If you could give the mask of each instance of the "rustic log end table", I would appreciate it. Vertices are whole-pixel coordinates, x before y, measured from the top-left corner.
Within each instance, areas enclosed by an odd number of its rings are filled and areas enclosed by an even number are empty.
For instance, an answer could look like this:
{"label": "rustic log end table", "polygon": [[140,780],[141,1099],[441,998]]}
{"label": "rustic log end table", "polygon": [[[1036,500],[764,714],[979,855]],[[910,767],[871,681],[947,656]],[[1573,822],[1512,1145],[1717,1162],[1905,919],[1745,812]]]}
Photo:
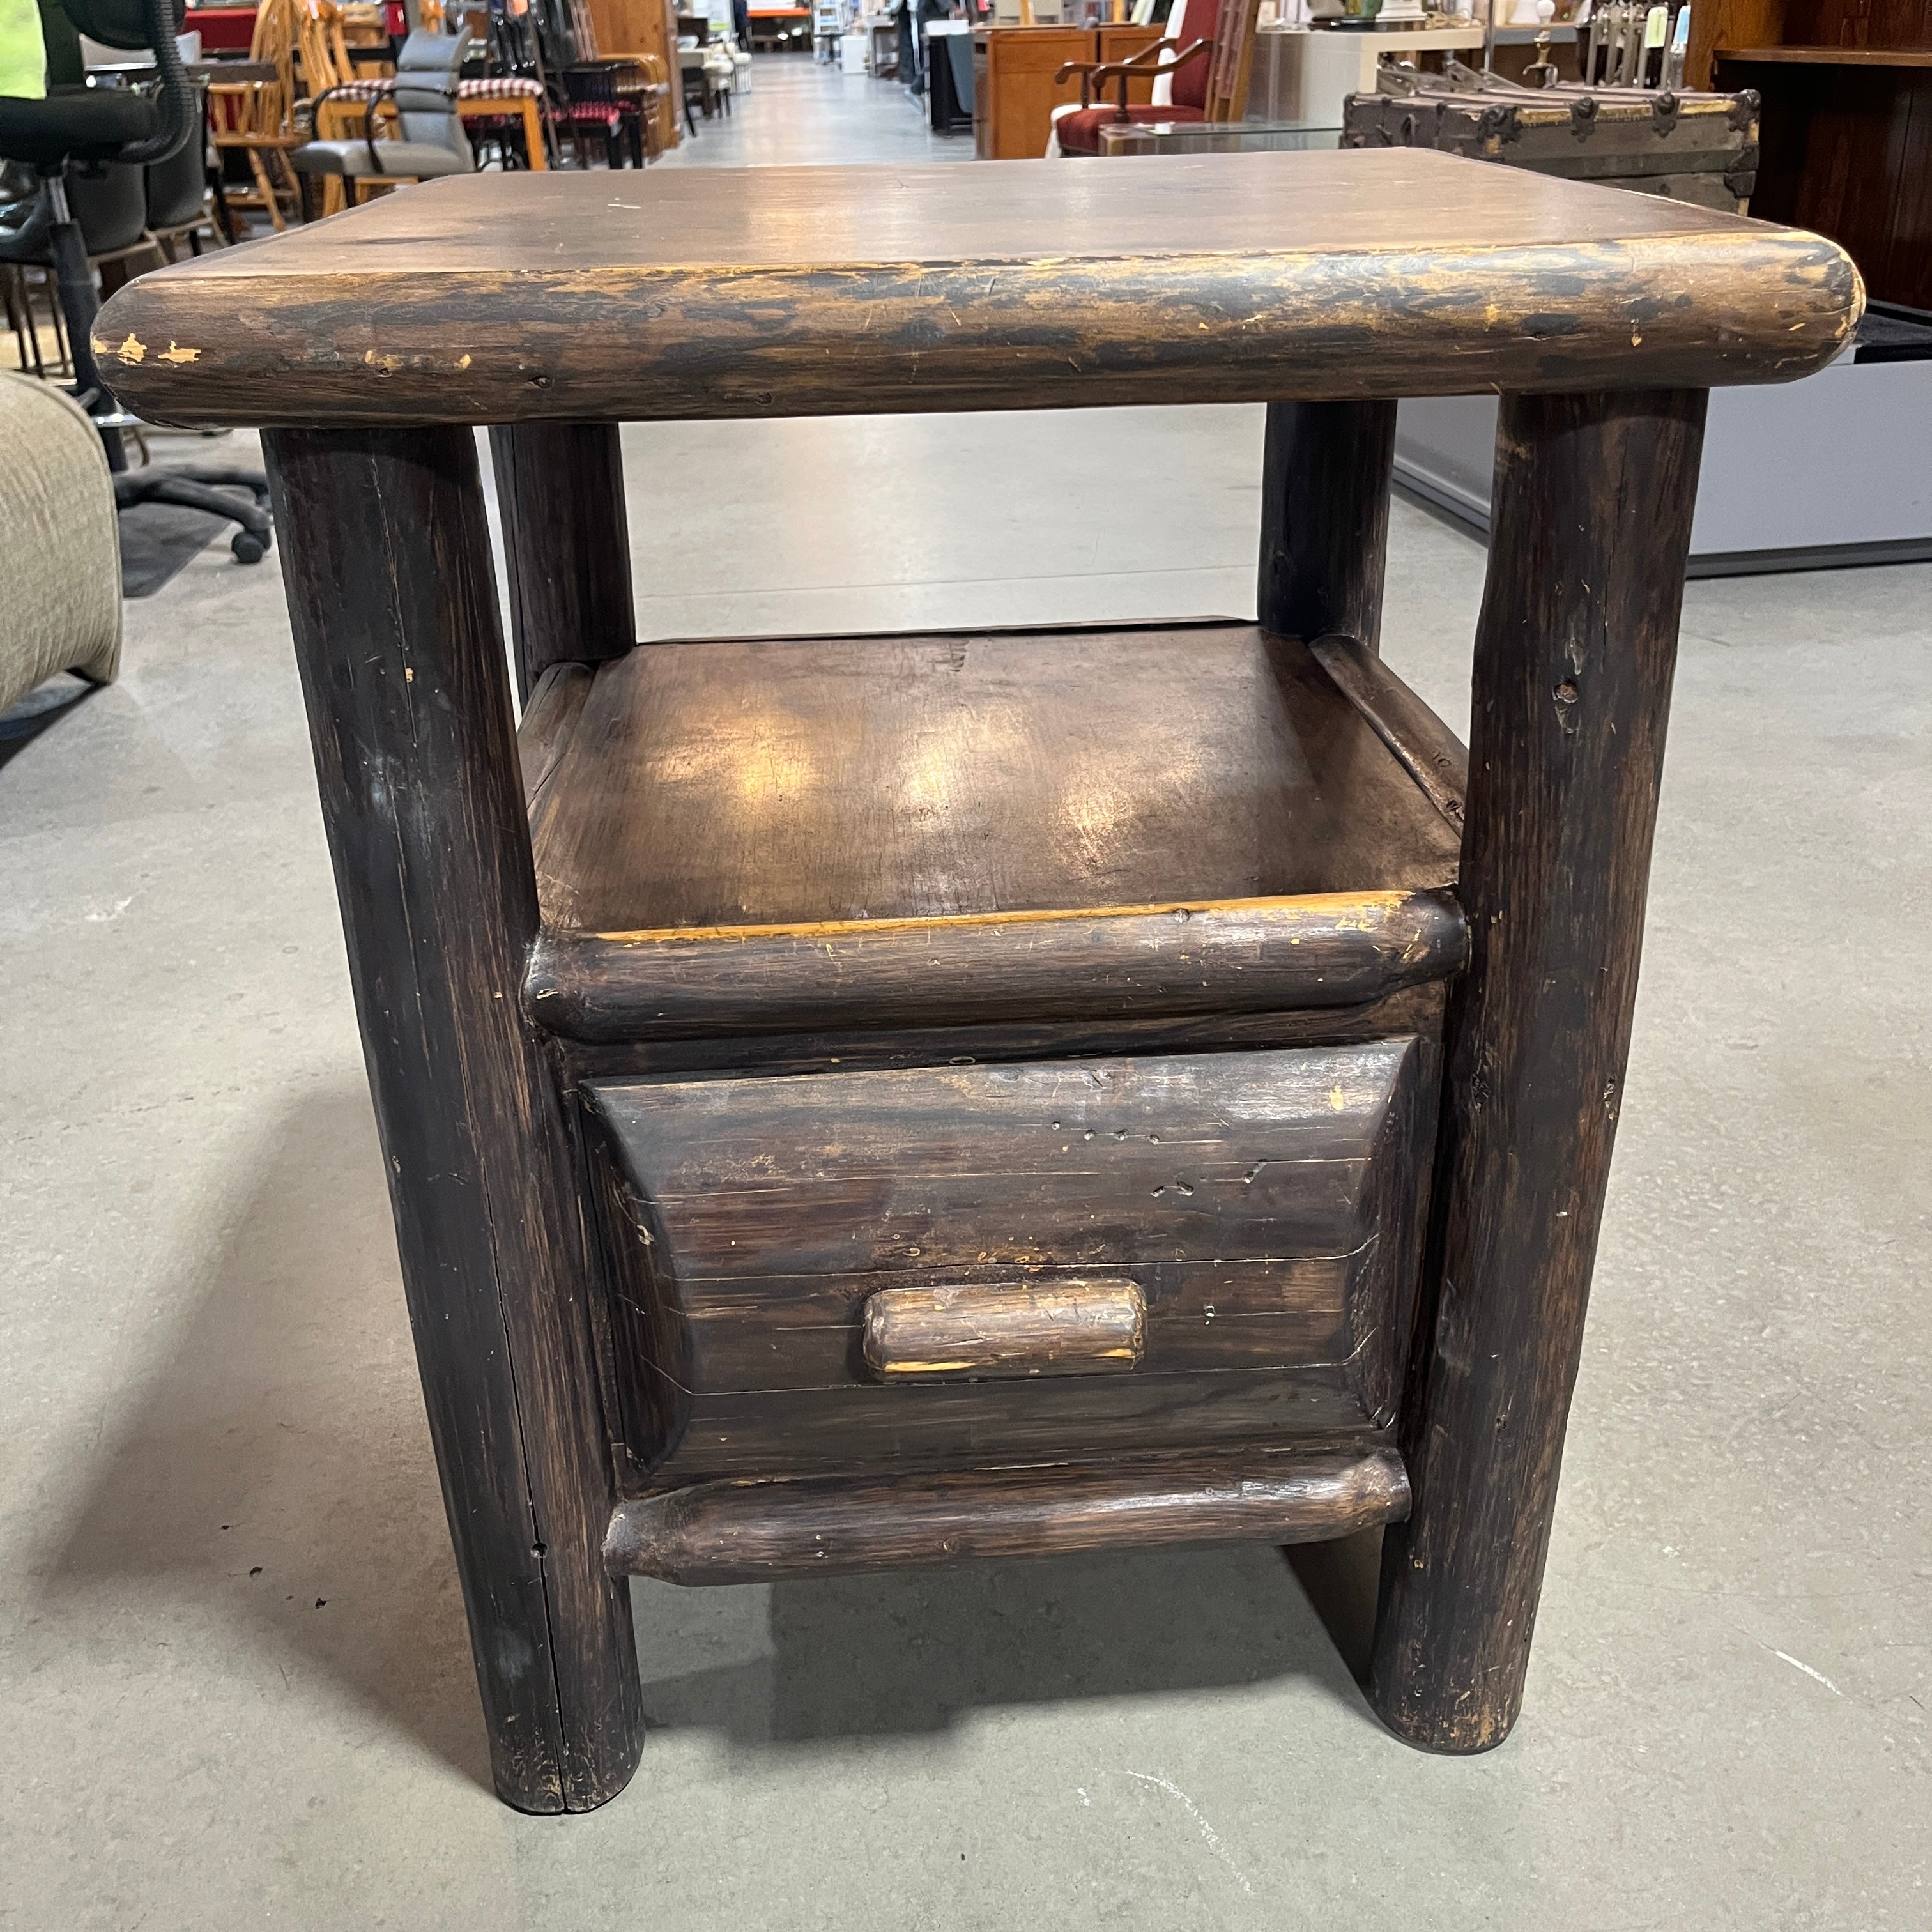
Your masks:
{"label": "rustic log end table", "polygon": [[[1623,1076],[1706,391],[1807,374],[1844,346],[1863,301],[1849,259],[1819,237],[1618,191],[1401,151],[1179,158],[1155,164],[654,172],[622,201],[601,175],[478,175],[419,187],[323,224],[141,278],[104,311],[97,345],[123,396],[158,421],[265,428],[290,603],[425,1394],[502,1796],[536,1812],[594,1808],[630,1778],[644,1734],[627,1575],[703,1584],[1118,1546],[1330,1538],[1387,1525],[1370,1698],[1401,1737],[1450,1753],[1496,1745],[1519,1710]],[[621,421],[1218,402],[1268,404],[1258,624],[1224,620],[936,634],[637,642],[617,440]],[[1396,398],[1494,391],[1502,397],[1492,548],[1477,640],[1468,755],[1376,654]],[[472,425],[490,424],[512,590],[506,647]]]}

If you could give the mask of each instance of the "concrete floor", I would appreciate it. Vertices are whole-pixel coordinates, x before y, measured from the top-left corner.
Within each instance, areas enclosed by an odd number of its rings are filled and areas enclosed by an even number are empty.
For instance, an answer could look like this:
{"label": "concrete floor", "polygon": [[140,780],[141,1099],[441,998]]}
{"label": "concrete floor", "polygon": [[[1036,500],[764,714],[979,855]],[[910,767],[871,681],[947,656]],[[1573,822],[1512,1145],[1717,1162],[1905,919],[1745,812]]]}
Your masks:
{"label": "concrete floor", "polygon": [[[651,1738],[631,1791],[590,1818],[532,1820],[494,1802],[410,1345],[274,562],[244,570],[217,546],[130,619],[121,682],[0,733],[1,1126],[0,1678],[12,1742],[0,1762],[0,1924],[26,1928],[314,1927],[794,1928],[1924,1928],[1930,1924],[1928,1170],[1932,1043],[1923,958],[1932,902],[1932,567],[1704,583],[1690,590],[1633,1065],[1525,1716],[1509,1744],[1480,1760],[1426,1758],[1379,1731],[1283,1558],[1265,1548],[980,1568],[946,1574],[635,1596]],[[1260,421],[1238,410],[628,430],[634,558],[646,633],[1252,610]],[[1460,726],[1483,556],[1468,538],[1398,503],[1386,634],[1389,658]],[[764,64],[731,140],[788,104],[920,124],[897,90]]]}

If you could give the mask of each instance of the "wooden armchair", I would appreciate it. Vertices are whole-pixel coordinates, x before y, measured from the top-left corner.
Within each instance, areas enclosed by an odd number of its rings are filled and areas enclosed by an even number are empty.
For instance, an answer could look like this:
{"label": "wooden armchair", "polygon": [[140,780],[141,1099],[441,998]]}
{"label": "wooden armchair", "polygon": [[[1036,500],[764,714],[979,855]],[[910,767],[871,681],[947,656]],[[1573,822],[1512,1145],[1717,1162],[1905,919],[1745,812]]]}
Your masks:
{"label": "wooden armchair", "polygon": [[[1068,62],[1055,75],[1058,83],[1080,76],[1082,102],[1055,112],[1052,152],[1066,155],[1096,155],[1102,126],[1147,122],[1224,122],[1240,118],[1244,110],[1259,0],[1177,0],[1165,38],[1126,60],[1113,62]],[[1154,76],[1154,100],[1150,104],[1131,104],[1126,98],[1130,82]],[[1096,104],[1096,98],[1110,83],[1118,88],[1114,105]]]}

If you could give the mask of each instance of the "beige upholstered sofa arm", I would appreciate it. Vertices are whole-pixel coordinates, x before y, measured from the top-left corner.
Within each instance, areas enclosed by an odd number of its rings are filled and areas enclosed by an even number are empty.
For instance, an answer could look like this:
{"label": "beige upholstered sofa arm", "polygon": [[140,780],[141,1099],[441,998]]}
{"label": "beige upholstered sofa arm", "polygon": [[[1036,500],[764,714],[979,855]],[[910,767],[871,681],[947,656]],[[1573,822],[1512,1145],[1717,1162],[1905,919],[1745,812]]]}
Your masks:
{"label": "beige upholstered sofa arm", "polygon": [[116,509],[111,479],[100,440],[82,410],[52,384],[25,376],[0,373],[0,710],[45,680],[65,669],[104,683],[118,674],[122,638],[122,602]]}

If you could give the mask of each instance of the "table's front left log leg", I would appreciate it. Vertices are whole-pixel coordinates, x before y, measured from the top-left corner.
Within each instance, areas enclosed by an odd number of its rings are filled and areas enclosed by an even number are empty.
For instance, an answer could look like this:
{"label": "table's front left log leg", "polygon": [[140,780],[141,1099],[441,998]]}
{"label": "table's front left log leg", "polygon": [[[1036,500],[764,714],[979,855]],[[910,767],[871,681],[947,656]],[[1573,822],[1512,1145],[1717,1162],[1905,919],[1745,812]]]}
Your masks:
{"label": "table's front left log leg", "polygon": [[463,1586],[499,1792],[512,1804],[532,1812],[586,1810],[616,1795],[634,1768],[643,1726],[627,1586],[607,1576],[600,1552],[613,1497],[586,1310],[584,1238],[558,1093],[518,1003],[538,914],[474,438],[467,429],[274,432],[265,437],[295,636],[426,1402]]}
{"label": "table's front left log leg", "polygon": [[1268,405],[1266,419],[1258,613],[1264,629],[1310,640],[1330,633],[1354,639],[1372,652],[1378,648],[1397,404],[1385,402],[1280,402]]}
{"label": "table's front left log leg", "polygon": [[1630,1034],[1648,874],[1705,412],[1702,392],[1504,398],[1500,416],[1492,544],[1475,653],[1472,740],[1460,891],[1472,938],[1472,963],[1451,998],[1436,1185],[1438,1208],[1402,1440],[1414,1494],[1411,1517],[1387,1533],[1370,1697],[1386,1723],[1412,1742],[1448,1752],[1477,1752],[1503,1740],[1520,1706]]}

